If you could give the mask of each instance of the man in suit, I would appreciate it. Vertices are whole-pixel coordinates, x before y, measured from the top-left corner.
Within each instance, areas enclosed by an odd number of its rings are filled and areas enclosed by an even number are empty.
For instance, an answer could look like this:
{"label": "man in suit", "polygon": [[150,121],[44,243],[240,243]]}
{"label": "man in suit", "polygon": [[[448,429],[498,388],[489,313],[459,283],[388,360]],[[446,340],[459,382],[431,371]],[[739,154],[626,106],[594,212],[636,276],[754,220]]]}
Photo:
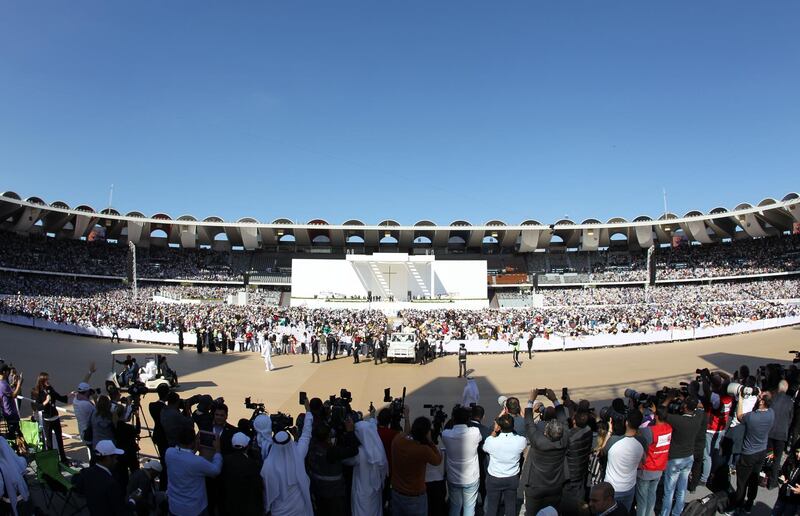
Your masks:
{"label": "man in suit", "polygon": [[223,498],[220,504],[222,514],[233,514],[245,516],[260,516],[264,513],[262,487],[259,461],[249,456],[247,452],[251,440],[243,433],[237,432],[232,437],[231,447],[232,451],[223,457],[222,471],[219,478]]}
{"label": "man in suit", "polygon": [[[167,443],[167,447],[177,446],[181,430],[186,428],[193,429],[194,425],[192,419],[182,413],[180,409],[181,399],[177,392],[170,392],[167,397],[167,405],[161,409],[160,416],[160,420],[163,430],[165,439]],[[166,468],[166,463],[162,463],[165,470]]]}
{"label": "man in suit", "polygon": [[591,513],[595,515],[618,516],[627,516],[628,512],[622,504],[618,504],[615,500],[615,492],[613,486],[606,482],[602,482],[592,487],[588,503]]}
{"label": "man in suit", "polygon": [[[156,390],[159,399],[150,403],[148,407],[154,426],[152,438],[158,453],[161,465],[165,464],[164,458],[168,445],[164,428],[161,422],[161,415],[162,411],[166,406],[170,390],[168,384],[160,384]],[[161,486],[166,490],[167,482],[167,475],[163,465],[160,474],[160,478]]]}
{"label": "man in suit", "polygon": [[100,440],[95,447],[96,464],[83,469],[72,479],[76,492],[85,497],[90,516],[109,516],[134,515],[136,503],[134,497],[126,499],[125,488],[117,482],[111,472],[116,467],[117,457],[124,454],[123,450],[117,448],[111,440]]}
{"label": "man in suit", "polygon": [[212,429],[211,429],[220,440],[220,451],[224,455],[233,451],[232,442],[232,437],[239,431],[236,427],[227,422],[228,414],[228,407],[222,403],[217,403],[214,408]]}

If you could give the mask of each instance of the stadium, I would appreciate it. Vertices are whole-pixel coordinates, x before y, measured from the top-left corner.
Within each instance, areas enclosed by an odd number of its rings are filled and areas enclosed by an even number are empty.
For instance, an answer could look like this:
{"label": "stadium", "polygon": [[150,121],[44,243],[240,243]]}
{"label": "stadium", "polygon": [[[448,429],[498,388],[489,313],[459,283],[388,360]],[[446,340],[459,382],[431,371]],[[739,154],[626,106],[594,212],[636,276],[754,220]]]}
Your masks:
{"label": "stadium", "polygon": [[[283,218],[266,224],[250,218],[228,223],[217,217],[121,214],[112,208],[99,210],[5,192],[0,197],[0,320],[8,324],[0,330],[18,368],[76,372],[109,351],[108,340],[138,342],[154,351],[181,348],[169,364],[179,372],[181,395],[208,394],[232,400],[256,397],[270,409],[293,413],[298,392],[334,392],[344,386],[359,404],[381,402],[373,394],[387,387],[409,393],[402,401],[419,413],[423,405],[452,402],[465,384],[454,374],[460,345],[469,352],[468,372],[485,405],[500,394],[522,396],[531,385],[568,386],[574,398],[588,397],[601,405],[623,395],[623,386],[646,392],[679,382],[696,364],[732,371],[743,362],[789,361],[793,327],[800,322],[800,196],[793,194],[727,209],[626,219],[541,222],[529,219],[515,226],[495,219],[479,226],[461,220],[445,226],[422,220],[408,227],[389,219],[372,226],[354,219],[338,225],[315,219],[303,225]],[[406,361],[424,365],[420,370],[390,354],[393,335],[414,335]],[[229,401],[230,418],[248,417],[250,408]],[[63,445],[71,454],[80,453],[80,441],[74,438]],[[75,436],[75,420],[64,414],[65,433]],[[157,456],[157,448],[142,440],[140,453]],[[315,349],[326,358],[319,367],[311,354]],[[261,362],[266,349],[267,375]]]}

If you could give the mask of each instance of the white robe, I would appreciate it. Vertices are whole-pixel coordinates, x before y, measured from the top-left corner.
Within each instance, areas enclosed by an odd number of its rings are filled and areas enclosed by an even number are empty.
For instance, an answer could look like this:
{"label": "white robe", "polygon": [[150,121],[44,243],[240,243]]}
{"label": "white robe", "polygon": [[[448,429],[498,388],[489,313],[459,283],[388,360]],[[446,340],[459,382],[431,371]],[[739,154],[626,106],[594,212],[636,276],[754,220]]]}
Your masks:
{"label": "white robe", "polygon": [[265,365],[267,371],[271,371],[275,368],[271,360],[271,344],[269,340],[265,340],[262,356],[264,357]]}
{"label": "white robe", "polygon": [[360,443],[358,456],[348,459],[348,463],[354,466],[351,494],[352,516],[382,516],[383,512],[382,503],[382,491],[385,480],[388,474],[388,463],[384,448],[377,432],[377,424],[374,418],[356,423],[355,433]]}
{"label": "white robe", "polygon": [[29,491],[23,475],[27,467],[26,462],[24,458],[15,454],[8,444],[5,438],[0,437],[0,468],[3,472],[0,476],[0,492],[6,492],[10,501],[12,512],[15,516],[17,515],[17,507],[18,497],[27,501],[29,498]]}
{"label": "white robe", "polygon": [[468,379],[464,388],[462,396],[462,406],[469,407],[472,403],[479,404],[479,390],[477,385],[474,379]]}
{"label": "white robe", "polygon": [[271,516],[313,516],[313,509],[310,497],[310,481],[305,469],[305,459],[309,447],[313,422],[313,416],[310,412],[305,415],[302,435],[297,442],[289,442],[283,445],[273,444],[269,454],[262,467],[261,472],[262,481],[264,488],[264,512],[271,512]]}

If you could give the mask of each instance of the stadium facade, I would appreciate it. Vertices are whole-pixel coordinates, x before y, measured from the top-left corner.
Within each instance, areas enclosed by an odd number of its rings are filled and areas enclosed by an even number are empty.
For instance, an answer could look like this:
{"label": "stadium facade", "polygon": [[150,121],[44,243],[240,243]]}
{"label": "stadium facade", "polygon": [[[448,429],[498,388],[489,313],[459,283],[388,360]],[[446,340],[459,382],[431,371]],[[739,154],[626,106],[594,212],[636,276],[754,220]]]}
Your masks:
{"label": "stadium facade", "polygon": [[213,216],[200,220],[190,214],[174,218],[164,212],[148,216],[136,211],[123,214],[110,207],[99,211],[85,204],[72,208],[62,201],[47,203],[39,197],[22,198],[14,192],[7,191],[0,195],[0,229],[22,233],[45,233],[60,238],[79,239],[102,233],[103,238],[123,242],[129,241],[141,247],[166,247],[258,250],[268,248],[279,250],[284,244],[295,250],[302,248],[346,248],[354,244],[374,253],[386,246],[402,252],[415,252],[419,249],[441,250],[460,246],[466,249],[478,249],[489,244],[505,252],[529,253],[558,247],[592,252],[609,246],[614,235],[622,235],[632,251],[672,243],[676,235],[692,243],[709,244],[725,240],[767,237],[795,231],[800,227],[800,195],[791,192],[779,200],[767,198],[755,205],[743,203],[730,210],[719,206],[706,213],[694,210],[682,216],[667,212],[656,219],[641,215],[631,221],[617,217],[604,222],[590,218],[579,223],[564,219],[549,225],[530,219],[514,225],[495,219],[478,226],[462,219],[443,226],[426,219],[407,226],[393,220],[384,220],[371,225],[359,220],[349,220],[341,224],[332,224],[319,218],[303,224],[283,218],[265,224],[251,217],[232,222]]}

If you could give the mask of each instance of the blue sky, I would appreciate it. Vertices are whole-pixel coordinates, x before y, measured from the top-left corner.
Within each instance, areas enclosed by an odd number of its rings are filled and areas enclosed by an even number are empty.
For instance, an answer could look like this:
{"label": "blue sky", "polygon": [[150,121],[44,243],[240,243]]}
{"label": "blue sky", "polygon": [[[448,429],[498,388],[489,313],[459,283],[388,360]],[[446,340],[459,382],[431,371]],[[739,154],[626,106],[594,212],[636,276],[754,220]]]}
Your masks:
{"label": "blue sky", "polygon": [[800,168],[800,2],[689,1],[667,2],[442,1],[380,2],[339,1],[225,2],[24,2],[0,0],[0,190],[104,208],[113,182],[115,207],[121,211],[222,216],[227,221],[250,215],[266,223],[280,216],[303,222],[319,217],[336,224],[355,217],[372,224],[389,217],[408,224],[424,218],[443,224],[462,218],[477,224],[496,218],[513,224],[531,218],[549,223],[568,215],[571,219],[654,216],[663,211],[662,188],[667,188],[670,211],[679,213],[777,197],[800,188],[795,178]]}

